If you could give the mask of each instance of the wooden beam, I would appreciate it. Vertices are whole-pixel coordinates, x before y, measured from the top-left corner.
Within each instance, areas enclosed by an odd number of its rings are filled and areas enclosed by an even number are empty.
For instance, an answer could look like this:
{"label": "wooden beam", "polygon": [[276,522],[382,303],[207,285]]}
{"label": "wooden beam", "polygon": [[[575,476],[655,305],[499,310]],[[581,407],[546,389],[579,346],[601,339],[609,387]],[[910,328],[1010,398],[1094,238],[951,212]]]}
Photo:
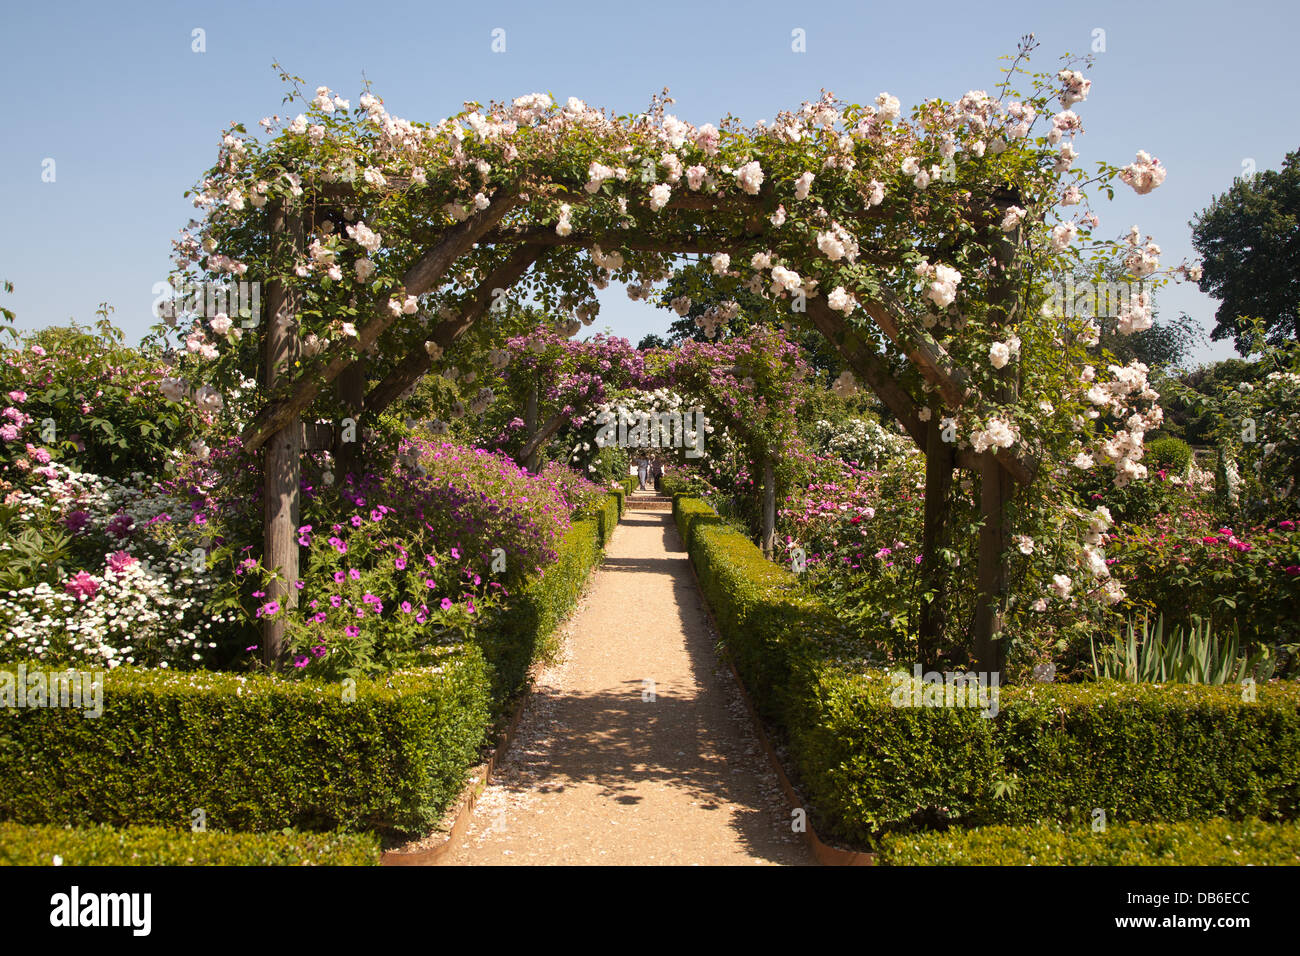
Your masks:
{"label": "wooden beam", "polygon": [[[492,307],[497,289],[509,290],[545,250],[538,244],[525,244],[512,249],[504,262],[493,271],[478,287],[469,303],[457,317],[443,322],[434,328],[429,338],[444,349],[451,345]],[[423,345],[409,354],[365,397],[366,407],[377,413],[381,412],[419,380],[431,367],[432,361]]]}
{"label": "wooden beam", "polygon": [[[541,449],[575,413],[560,411],[553,415],[525,444],[519,452],[519,462],[531,470],[536,471],[535,457]],[[535,421],[536,416],[533,393],[530,397],[530,406]]]}
{"label": "wooden beam", "polygon": [[824,297],[814,295],[806,300],[808,317],[825,338],[835,346],[856,376],[865,382],[890,410],[921,450],[926,448],[926,428],[919,416],[919,406],[895,378],[882,357],[873,352],[848,323],[845,317],[831,308]]}
{"label": "wooden beam", "polygon": [[[343,370],[357,360],[357,353],[365,353],[397,319],[385,305],[360,329],[356,344],[343,343],[322,356],[294,380],[288,394],[265,405],[243,431],[243,442],[247,451],[255,450],[309,406],[324,386],[334,381]],[[441,241],[417,260],[404,274],[402,281],[407,295],[419,295],[431,290],[459,257],[463,255],[486,233],[493,228],[518,201],[517,195],[499,198],[488,207],[447,230]]]}

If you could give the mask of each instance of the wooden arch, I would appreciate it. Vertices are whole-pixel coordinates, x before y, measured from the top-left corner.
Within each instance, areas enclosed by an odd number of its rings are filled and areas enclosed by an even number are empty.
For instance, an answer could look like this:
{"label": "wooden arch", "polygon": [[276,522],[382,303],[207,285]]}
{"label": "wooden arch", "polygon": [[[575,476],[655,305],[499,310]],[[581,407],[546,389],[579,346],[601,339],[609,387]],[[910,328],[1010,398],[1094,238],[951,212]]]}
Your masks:
{"label": "wooden arch", "polygon": [[[669,214],[625,229],[558,235],[552,227],[505,222],[528,198],[519,192],[498,191],[490,206],[427,238],[424,249],[401,275],[404,294],[418,296],[435,291],[462,257],[484,245],[500,251],[494,266],[466,299],[459,313],[438,323],[425,338],[446,349],[487,313],[496,295],[514,285],[553,249],[592,246],[669,254],[753,253],[766,246],[768,215],[774,203],[770,183],[755,197],[676,193],[665,206]],[[423,345],[408,352],[369,392],[364,392],[363,356],[402,318],[383,308],[358,325],[356,346],[336,347],[305,361],[295,322],[296,305],[291,289],[279,280],[270,282],[264,301],[263,369],[270,400],[246,426],[242,439],[249,452],[265,447],[265,564],[279,573],[268,589],[269,599],[293,607],[299,570],[297,536],[300,459],[303,448],[302,415],[324,388],[350,382],[344,400],[356,412],[378,413],[402,395],[428,371],[432,362]],[[971,664],[989,672],[1002,669],[1000,631],[1006,584],[1005,551],[1009,540],[1006,507],[1016,487],[1031,483],[1037,466],[1020,450],[973,452],[944,441],[937,415],[924,421],[919,403],[857,328],[820,293],[806,296],[806,318],[839,352],[849,369],[879,397],[927,457],[922,573],[936,600],[922,606],[921,655],[942,631],[947,567],[938,556],[953,468],[964,468],[980,475],[982,524],[979,544],[978,593]],[[932,337],[909,332],[921,327],[897,298],[883,294],[861,306],[875,327],[904,353],[949,409],[960,409],[971,397],[970,378]],[[362,201],[348,185],[328,184],[293,208],[268,204],[272,248],[298,253],[310,228],[313,201],[338,223],[341,209]],[[990,196],[966,210],[972,223],[999,222],[1018,197],[1008,193]],[[269,664],[279,664],[284,654],[284,619],[281,614],[264,621],[263,656]],[[1016,292],[1009,281],[988,291],[995,326],[1013,320]],[[988,257],[1009,277],[1019,236],[1003,235],[985,247]],[[879,266],[900,265],[903,258],[888,249],[863,249],[860,260]],[[737,214],[744,228],[718,232],[709,214],[724,211]],[[577,205],[590,199],[576,183],[560,184],[560,198]],[[996,401],[1013,399],[1016,382],[1007,376]],[[864,208],[864,220],[880,213],[877,209]]]}

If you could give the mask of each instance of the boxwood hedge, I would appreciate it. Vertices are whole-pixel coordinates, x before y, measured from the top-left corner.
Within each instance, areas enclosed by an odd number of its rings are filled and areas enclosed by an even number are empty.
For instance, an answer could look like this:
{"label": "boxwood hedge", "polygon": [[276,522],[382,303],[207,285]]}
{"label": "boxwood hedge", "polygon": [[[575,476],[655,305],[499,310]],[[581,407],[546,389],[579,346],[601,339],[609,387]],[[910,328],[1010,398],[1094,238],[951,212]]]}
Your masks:
{"label": "boxwood hedge", "polygon": [[200,810],[207,829],[261,832],[281,829],[374,831],[402,835],[427,832],[459,792],[468,768],[476,762],[489,716],[487,667],[478,648],[449,649],[436,669],[394,673],[380,680],[359,679],[354,687],[256,675],[116,669],[104,675],[103,715],[92,719],[71,708],[0,708],[0,819],[29,824],[189,826]]}
{"label": "boxwood hedge", "polygon": [[870,665],[860,637],[844,633],[829,610],[801,587],[796,575],[766,560],[747,537],[726,527],[705,502],[677,492],[673,511],[724,643],[757,707],[781,731],[821,831],[866,846],[884,832],[903,832],[951,822],[966,826],[1039,821],[1087,822],[1101,808],[1110,820],[1174,821],[1223,817],[1291,820],[1300,816],[1300,683],[1270,682],[1248,701],[1240,688],[1179,685],[1041,684],[1001,689],[998,712],[991,720],[974,708],[893,706],[891,675]]}
{"label": "boxwood hedge", "polygon": [[599,517],[578,518],[558,546],[558,559],[540,575],[531,578],[510,597],[506,611],[477,637],[492,666],[492,695],[496,712],[502,712],[525,679],[529,667],[534,660],[553,652],[555,630],[574,605],[592,568],[599,562],[602,552],[602,522],[609,522],[611,534],[618,517],[610,518],[608,512],[614,499],[610,496],[603,501]]}
{"label": "boxwood hedge", "polygon": [[876,862],[881,865],[1114,866],[1149,866],[1300,865],[1300,825],[1293,823],[1271,823],[1253,819],[1239,821],[1215,820],[1173,823],[1120,824],[1095,833],[1091,828],[1065,829],[1055,826],[1000,826],[922,834],[895,834],[883,838]]}
{"label": "boxwood hedge", "polygon": [[80,829],[0,823],[0,865],[50,866],[56,863],[69,866],[180,865],[379,865],[381,854],[379,840],[371,834],[325,833],[254,833],[194,832],[154,827],[117,828],[102,826]]}

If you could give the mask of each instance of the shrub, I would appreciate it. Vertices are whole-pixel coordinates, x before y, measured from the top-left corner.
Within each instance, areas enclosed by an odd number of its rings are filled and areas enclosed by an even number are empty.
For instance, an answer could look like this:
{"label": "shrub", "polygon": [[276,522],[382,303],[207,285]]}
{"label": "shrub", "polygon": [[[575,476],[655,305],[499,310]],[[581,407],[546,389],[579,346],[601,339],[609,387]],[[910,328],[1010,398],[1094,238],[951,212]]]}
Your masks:
{"label": "shrub", "polygon": [[437,550],[424,524],[405,521],[396,509],[356,496],[339,521],[327,527],[300,526],[298,541],[307,550],[297,608],[282,608],[277,601],[261,605],[257,616],[287,616],[287,635],[295,666],[302,674],[327,680],[429,664],[439,647],[471,639],[479,622],[499,599],[500,583],[484,583],[471,562],[456,548]]}
{"label": "shrub", "polygon": [[891,835],[882,841],[876,863],[883,865],[951,866],[956,865],[1017,866],[1151,866],[1300,865],[1300,825],[1263,822],[1255,819],[1236,821],[1217,819],[1206,821],[1144,824],[1132,823],[1110,826],[1103,832],[1047,826],[998,826],[923,834]]}
{"label": "shrub", "polygon": [[[0,476],[14,481],[29,467],[34,451],[44,451],[70,467],[123,480],[136,470],[160,477],[176,454],[204,429],[203,417],[191,402],[177,403],[164,398],[157,385],[172,373],[160,354],[123,345],[123,333],[108,321],[108,309],[102,307],[94,331],[78,325],[45,329],[24,336],[17,349],[0,349],[0,406],[6,406],[0,421]],[[52,437],[41,424],[51,419],[54,426]]]}
{"label": "shrub", "polygon": [[1295,520],[1282,520],[1270,526],[1225,527],[1209,513],[1183,508],[1156,517],[1146,526],[1130,525],[1110,535],[1106,543],[1112,576],[1124,586],[1133,607],[1163,616],[1167,628],[1191,625],[1194,617],[1213,622],[1216,628],[1235,626],[1249,649],[1262,645],[1286,645],[1300,641],[1300,628],[1293,610],[1300,605],[1300,531]]}
{"label": "shrub", "polygon": [[218,577],[203,557],[204,515],[137,474],[127,483],[49,463],[38,469],[42,480],[28,492],[14,492],[0,506],[0,553],[6,554],[0,575],[0,661],[36,658],[50,664],[71,663],[111,666],[121,663],[190,668],[212,662],[218,629],[237,619],[229,609],[205,609],[204,603],[218,588]]}
{"label": "shrub", "polygon": [[1192,448],[1185,442],[1173,436],[1163,436],[1146,443],[1145,462],[1150,472],[1166,471],[1178,475],[1186,474],[1192,460]]}
{"label": "shrub", "polygon": [[182,831],[152,827],[130,827],[119,829],[103,826],[78,829],[50,826],[30,826],[0,821],[0,865],[47,866],[56,860],[67,866],[292,865],[379,865],[381,854],[378,839],[369,834],[270,833],[266,834]]}
{"label": "shrub", "polygon": [[209,829],[260,832],[284,829],[370,831],[398,835],[426,834],[460,792],[468,770],[477,760],[489,717],[488,674],[481,652],[471,647],[446,652],[436,669],[393,673],[381,680],[358,679],[351,701],[347,685],[214,673],[185,673],[119,668],[104,675],[103,714],[94,720],[71,708],[0,708],[0,818],[28,824],[188,827],[194,810],[203,809]]}

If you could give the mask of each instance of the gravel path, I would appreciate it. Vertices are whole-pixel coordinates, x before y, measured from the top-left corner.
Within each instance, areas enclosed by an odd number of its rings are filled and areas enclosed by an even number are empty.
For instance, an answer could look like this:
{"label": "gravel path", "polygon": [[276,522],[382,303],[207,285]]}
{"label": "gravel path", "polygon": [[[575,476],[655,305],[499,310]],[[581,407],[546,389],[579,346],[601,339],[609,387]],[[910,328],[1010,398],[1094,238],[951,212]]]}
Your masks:
{"label": "gravel path", "polygon": [[540,675],[508,754],[477,804],[467,836],[445,862],[454,865],[551,864],[652,865],[729,864],[811,864],[802,836],[791,831],[790,813],[728,668],[718,662],[704,609],[676,527],[667,512],[628,511],[619,525],[583,602],[568,622],[563,658]]}

